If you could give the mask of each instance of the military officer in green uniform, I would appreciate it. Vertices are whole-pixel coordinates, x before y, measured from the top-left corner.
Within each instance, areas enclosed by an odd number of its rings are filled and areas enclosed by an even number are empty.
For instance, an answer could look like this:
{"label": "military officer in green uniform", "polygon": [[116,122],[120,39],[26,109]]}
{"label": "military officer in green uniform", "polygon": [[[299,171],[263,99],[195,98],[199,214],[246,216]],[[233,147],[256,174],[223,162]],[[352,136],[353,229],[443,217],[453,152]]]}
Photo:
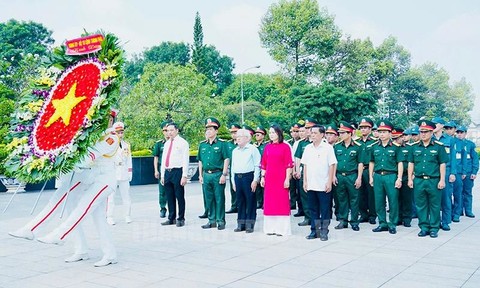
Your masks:
{"label": "military officer in green uniform", "polygon": [[354,125],[345,121],[341,121],[338,131],[340,135],[341,140],[334,145],[335,154],[338,162],[337,167],[336,176],[334,180],[336,187],[335,193],[337,194],[338,215],[339,223],[334,229],[342,229],[348,227],[348,216],[350,211],[350,225],[354,231],[359,231],[358,213],[359,205],[359,189],[361,186],[363,167],[362,159],[362,144],[352,139],[352,134],[354,131]]}
{"label": "military officer in green uniform", "polygon": [[424,237],[428,235],[433,238],[438,237],[438,231],[440,228],[440,214],[442,191],[445,187],[446,175],[446,163],[450,160],[442,143],[432,139],[433,131],[436,125],[432,121],[424,120],[419,121],[420,141],[412,144],[408,162],[408,186],[414,190],[414,194],[420,230],[418,237]]}
{"label": "military officer in green uniform", "polygon": [[[411,144],[407,144],[405,140],[404,135],[405,131],[400,128],[394,128],[392,131],[392,139],[396,144],[400,145],[400,150],[403,156],[403,168],[402,185],[399,191],[399,220],[398,225],[402,225],[402,224],[406,227],[411,227],[412,216],[413,212],[413,189],[412,189],[406,185],[408,181],[408,175],[407,171],[408,165],[408,157],[410,150]],[[411,130],[406,132],[411,134]]]}
{"label": "military officer in green uniform", "polygon": [[[261,126],[257,126],[255,130],[255,141],[253,145],[257,148],[260,154],[261,157],[263,154],[264,149],[267,143],[265,140],[266,130],[265,128]],[[257,209],[262,208],[263,208],[263,200],[264,194],[263,187],[260,186],[262,185],[257,185],[255,193],[257,204]]]}
{"label": "military officer in green uniform", "polygon": [[[398,223],[398,207],[399,189],[402,185],[403,167],[403,155],[400,149],[400,146],[391,140],[391,133],[393,126],[389,121],[383,120],[377,124],[379,135],[379,140],[370,145],[371,151],[371,156],[369,166],[369,182],[374,190],[375,204],[377,215],[379,222],[379,226],[371,230],[374,232],[380,232],[388,230],[390,234],[396,234],[396,227]],[[387,223],[386,214],[386,201],[387,197],[389,206],[389,220]]]}
{"label": "military officer in green uniform", "polygon": [[376,215],[374,194],[373,189],[369,184],[369,171],[370,151],[369,146],[377,140],[371,136],[373,126],[375,126],[373,120],[367,117],[362,117],[358,124],[358,128],[361,133],[361,137],[357,141],[362,144],[362,148],[363,162],[364,169],[362,173],[362,185],[360,189],[359,200],[359,210],[360,218],[359,222],[368,222],[371,224],[376,224]]}
{"label": "military officer in green uniform", "polygon": [[[291,177],[290,182],[289,190],[290,198],[290,206],[291,210],[296,209],[298,204],[298,210],[294,217],[299,217],[304,215],[303,207],[301,201],[298,188],[298,184],[299,180],[294,177]],[[287,142],[292,148],[292,158],[295,151],[301,139],[299,131],[303,124],[295,123],[291,126],[290,131],[291,139],[287,140]]]}
{"label": "military officer in green uniform", "polygon": [[225,229],[225,195],[226,177],[228,174],[229,159],[230,159],[227,143],[217,137],[220,122],[216,118],[210,117],[205,120],[206,136],[207,139],[199,144],[198,156],[199,170],[199,181],[202,185],[203,194],[207,208],[209,222],[201,227],[207,229],[217,227],[219,231]]}
{"label": "military officer in green uniform", "polygon": [[294,155],[295,159],[295,173],[294,177],[299,180],[299,187],[298,187],[301,200],[305,216],[304,220],[297,225],[302,226],[310,226],[311,222],[311,214],[309,208],[308,200],[308,196],[307,192],[303,188],[303,174],[302,167],[300,163],[304,150],[306,146],[312,143],[310,136],[311,129],[317,122],[311,118],[306,118],[304,126],[305,130],[305,140],[300,141],[298,145]]}
{"label": "military officer in green uniform", "polygon": [[[242,127],[238,124],[231,124],[229,128],[230,134],[232,139],[231,140],[227,142],[227,145],[229,153],[229,157],[231,160],[232,151],[237,147],[236,140],[236,132]],[[236,203],[236,193],[233,189],[233,187],[232,183],[233,179],[229,179],[230,183],[231,206],[230,210],[226,211],[227,214],[231,214],[239,212],[238,211]]]}
{"label": "military officer in green uniform", "polygon": [[167,201],[166,194],[164,186],[160,183],[160,173],[161,159],[165,143],[168,139],[167,130],[166,128],[170,122],[168,121],[163,121],[160,126],[164,135],[164,139],[160,140],[156,142],[153,148],[154,164],[154,168],[155,178],[159,179],[159,200],[160,214],[160,218],[165,218],[167,210],[166,205],[167,207]]}

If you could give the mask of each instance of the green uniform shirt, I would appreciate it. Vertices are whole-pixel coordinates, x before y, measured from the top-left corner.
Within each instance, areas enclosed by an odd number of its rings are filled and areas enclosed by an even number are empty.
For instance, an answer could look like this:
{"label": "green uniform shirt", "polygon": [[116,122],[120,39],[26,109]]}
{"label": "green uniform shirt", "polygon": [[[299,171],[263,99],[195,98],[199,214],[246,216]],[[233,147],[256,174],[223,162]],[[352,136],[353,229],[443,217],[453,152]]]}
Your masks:
{"label": "green uniform shirt", "polygon": [[403,175],[405,178],[408,174],[408,163],[409,155],[411,151],[411,144],[407,143],[399,147],[400,150],[402,155],[403,155]]}
{"label": "green uniform shirt", "polygon": [[263,155],[263,152],[267,143],[263,142],[259,145],[256,141],[253,145],[258,149],[261,156]]}
{"label": "green uniform shirt", "polygon": [[297,158],[301,159],[306,146],[312,143],[311,141],[307,139],[302,139],[298,144],[297,148],[295,152],[294,157]]}
{"label": "green uniform shirt", "polygon": [[223,170],[224,164],[224,160],[230,158],[230,152],[227,145],[227,142],[217,138],[215,138],[213,142],[209,144],[208,140],[202,141],[199,145],[197,160],[202,162],[202,166],[204,171],[209,170]]}
{"label": "green uniform shirt", "polygon": [[362,144],[356,141],[352,140],[348,148],[343,141],[337,142],[334,146],[335,154],[338,162],[337,167],[337,172],[356,172],[358,169],[358,164],[362,162],[363,158],[362,157]]}
{"label": "green uniform shirt", "polygon": [[395,143],[390,140],[385,147],[382,145],[381,141],[375,143],[370,145],[371,152],[371,156],[370,161],[375,163],[374,167],[374,171],[377,172],[383,171],[394,172],[398,171],[398,163],[403,162],[404,158],[403,154],[402,154],[400,149],[400,145]]}
{"label": "green uniform shirt", "polygon": [[444,146],[439,142],[433,140],[425,147],[422,141],[417,142],[412,144],[411,148],[411,152],[409,155],[408,162],[414,164],[414,174],[417,176],[421,176],[440,177],[440,164],[446,163],[449,161],[449,157],[446,151]]}
{"label": "green uniform shirt", "polygon": [[228,155],[231,160],[232,153],[233,151],[237,146],[237,145],[234,141],[233,139],[226,142],[226,143],[228,151]]}
{"label": "green uniform shirt", "polygon": [[166,141],[165,139],[157,141],[154,145],[153,152],[153,156],[155,156],[159,158],[158,165],[158,169],[160,172],[162,154],[164,149],[164,146]]}
{"label": "green uniform shirt", "polygon": [[368,166],[370,161],[371,155],[371,149],[368,147],[372,144],[376,142],[377,141],[370,136],[368,136],[365,142],[361,137],[357,140],[356,141],[362,144],[362,150],[361,148],[363,160],[362,161],[364,165]]}

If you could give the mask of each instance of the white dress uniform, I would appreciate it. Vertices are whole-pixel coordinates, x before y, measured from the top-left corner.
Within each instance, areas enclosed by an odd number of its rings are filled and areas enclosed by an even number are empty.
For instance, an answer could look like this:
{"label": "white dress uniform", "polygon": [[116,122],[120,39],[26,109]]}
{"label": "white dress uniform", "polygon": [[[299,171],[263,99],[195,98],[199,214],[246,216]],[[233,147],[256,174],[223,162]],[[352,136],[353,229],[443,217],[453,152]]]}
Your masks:
{"label": "white dress uniform", "polygon": [[[129,191],[130,189],[130,185],[129,183],[132,179],[132,156],[130,146],[128,143],[121,139],[120,147],[114,157],[115,159],[115,169],[117,184],[117,188],[116,190],[120,192],[122,199],[123,204],[125,207],[125,219],[126,223],[131,223],[131,199]],[[107,221],[110,225],[114,225],[115,223],[113,216],[115,205],[115,193],[113,193],[108,197],[107,212]]]}
{"label": "white dress uniform", "polygon": [[[109,130],[92,148],[89,148],[89,155],[83,163],[85,169],[90,171],[84,175],[79,172],[79,176],[84,182],[81,193],[72,205],[74,206],[66,219],[53,231],[45,236],[37,239],[38,241],[49,244],[61,244],[66,237],[76,230],[88,214],[91,213],[96,227],[100,236],[101,248],[104,254],[102,259],[94,264],[96,267],[112,264],[117,262],[116,257],[117,257],[110,232],[107,224],[105,215],[107,198],[116,189],[116,184],[114,156],[119,147],[119,140],[118,136],[111,134]],[[73,237],[76,242],[76,247],[85,247],[85,238],[80,235],[80,237]],[[76,255],[82,250],[77,250],[68,262],[83,260],[82,255]]]}

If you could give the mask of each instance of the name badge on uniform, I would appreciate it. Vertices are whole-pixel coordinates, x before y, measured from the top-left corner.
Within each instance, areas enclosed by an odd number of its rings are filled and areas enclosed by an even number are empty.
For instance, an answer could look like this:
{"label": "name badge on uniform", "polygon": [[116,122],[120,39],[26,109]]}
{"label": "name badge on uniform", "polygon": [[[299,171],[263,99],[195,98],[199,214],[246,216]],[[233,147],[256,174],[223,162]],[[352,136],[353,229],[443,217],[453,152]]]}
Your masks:
{"label": "name badge on uniform", "polygon": [[458,153],[457,151],[456,155],[456,159],[461,159],[461,153]]}
{"label": "name badge on uniform", "polygon": [[470,154],[467,154],[467,159],[471,159],[471,158]]}
{"label": "name badge on uniform", "polygon": [[446,153],[449,154],[450,152],[450,147],[445,147]]}

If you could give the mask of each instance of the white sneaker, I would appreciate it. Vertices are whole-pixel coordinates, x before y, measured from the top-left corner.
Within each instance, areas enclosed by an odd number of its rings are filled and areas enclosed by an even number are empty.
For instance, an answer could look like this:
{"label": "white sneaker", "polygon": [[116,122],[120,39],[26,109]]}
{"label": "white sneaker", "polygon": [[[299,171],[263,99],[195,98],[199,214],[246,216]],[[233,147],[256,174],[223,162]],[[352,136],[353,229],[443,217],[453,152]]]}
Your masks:
{"label": "white sneaker", "polygon": [[107,223],[111,225],[115,225],[116,224],[113,218],[111,217],[107,217]]}
{"label": "white sneaker", "polygon": [[43,243],[47,244],[62,245],[64,244],[64,241],[56,237],[51,234],[49,234],[43,237],[37,238],[37,241]]}
{"label": "white sneaker", "polygon": [[34,235],[32,231],[31,230],[22,228],[22,229],[17,230],[12,232],[8,232],[8,234],[12,236],[17,238],[21,238],[29,240],[33,240],[34,239]]}
{"label": "white sneaker", "polygon": [[126,216],[125,218],[125,222],[128,224],[132,222],[132,220],[130,216]]}
{"label": "white sneaker", "polygon": [[88,260],[89,259],[89,255],[86,253],[82,253],[78,254],[76,253],[71,256],[65,259],[65,262],[68,263],[76,262],[84,260]]}
{"label": "white sneaker", "polygon": [[95,267],[102,267],[107,266],[111,264],[116,264],[117,262],[117,260],[116,259],[112,259],[102,258],[101,260],[95,263],[94,264]]}

